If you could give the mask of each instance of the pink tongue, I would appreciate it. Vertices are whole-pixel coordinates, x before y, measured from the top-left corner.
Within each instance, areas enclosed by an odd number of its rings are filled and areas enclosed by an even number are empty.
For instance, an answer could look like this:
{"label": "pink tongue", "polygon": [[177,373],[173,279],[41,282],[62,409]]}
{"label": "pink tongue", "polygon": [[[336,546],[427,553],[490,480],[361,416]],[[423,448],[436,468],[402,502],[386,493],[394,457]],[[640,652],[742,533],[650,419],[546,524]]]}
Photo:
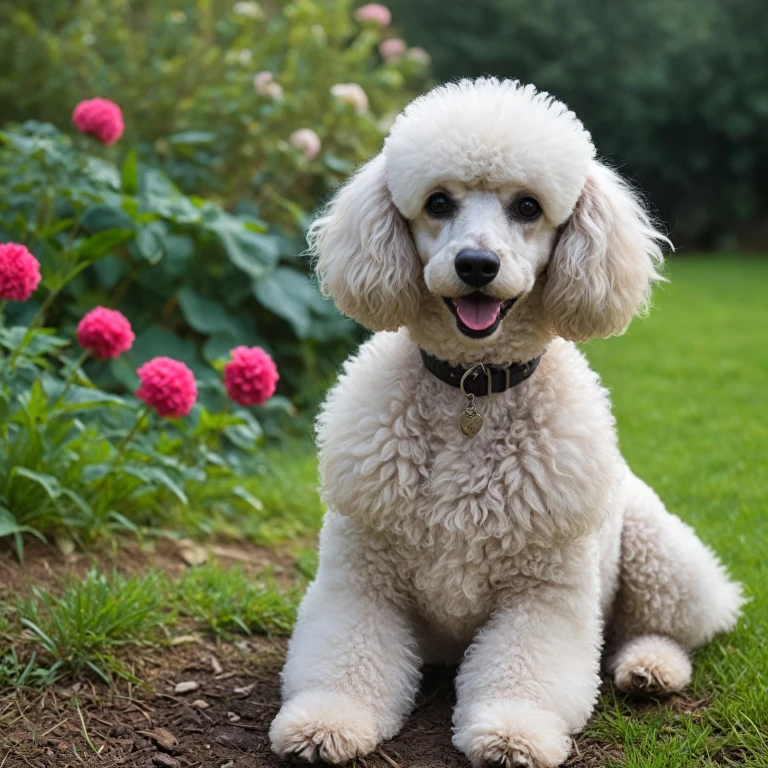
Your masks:
{"label": "pink tongue", "polygon": [[458,316],[465,325],[472,330],[481,331],[487,329],[495,322],[501,307],[501,302],[486,296],[471,295],[460,297],[454,300]]}

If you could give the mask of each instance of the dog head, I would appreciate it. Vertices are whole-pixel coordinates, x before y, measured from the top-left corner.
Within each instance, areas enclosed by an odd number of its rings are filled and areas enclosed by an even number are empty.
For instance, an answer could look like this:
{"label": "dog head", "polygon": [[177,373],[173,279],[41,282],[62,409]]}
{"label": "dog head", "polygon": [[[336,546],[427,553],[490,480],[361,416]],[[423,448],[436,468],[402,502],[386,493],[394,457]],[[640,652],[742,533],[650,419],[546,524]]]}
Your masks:
{"label": "dog head", "polygon": [[380,155],[363,166],[333,199],[325,215],[313,223],[309,237],[323,291],[334,298],[340,310],[374,331],[408,326],[414,340],[431,353],[455,362],[504,362],[536,355],[554,334],[575,341],[622,332],[635,314],[646,306],[666,238],[655,229],[637,196],[615,172],[597,161],[591,138],[572,112],[550,96],[513,81],[481,79],[442,86],[413,101],[397,119]]}

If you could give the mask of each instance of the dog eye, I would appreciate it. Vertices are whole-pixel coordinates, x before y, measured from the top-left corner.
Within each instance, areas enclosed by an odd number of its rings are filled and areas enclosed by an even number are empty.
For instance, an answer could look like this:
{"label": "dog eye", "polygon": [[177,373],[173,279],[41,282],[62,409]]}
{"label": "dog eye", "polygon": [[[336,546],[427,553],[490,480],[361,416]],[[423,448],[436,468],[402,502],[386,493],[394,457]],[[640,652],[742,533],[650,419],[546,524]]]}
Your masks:
{"label": "dog eye", "polygon": [[534,219],[541,213],[541,207],[538,201],[534,198],[530,196],[526,196],[514,201],[512,208],[512,212],[522,218],[529,219]]}
{"label": "dog eye", "polygon": [[454,209],[454,204],[450,197],[444,193],[439,192],[432,195],[426,200],[426,208],[429,213],[435,216],[443,216],[451,213]]}

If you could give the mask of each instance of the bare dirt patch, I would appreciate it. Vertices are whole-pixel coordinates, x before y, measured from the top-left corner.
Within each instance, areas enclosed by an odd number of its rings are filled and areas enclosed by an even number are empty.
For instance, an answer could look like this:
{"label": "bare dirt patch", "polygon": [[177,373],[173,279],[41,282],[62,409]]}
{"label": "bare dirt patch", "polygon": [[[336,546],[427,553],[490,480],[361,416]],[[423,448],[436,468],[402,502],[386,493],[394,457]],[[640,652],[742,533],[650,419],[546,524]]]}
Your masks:
{"label": "bare dirt patch", "polygon": [[[238,648],[232,645],[190,645],[170,648],[147,674],[148,688],[125,687],[115,690],[89,682],[57,687],[43,695],[20,692],[4,701],[0,710],[0,763],[5,768],[74,768],[81,765],[90,768],[285,768],[289,763],[279,760],[269,749],[268,728],[279,707],[279,672],[286,646],[285,640],[252,639]],[[367,768],[467,768],[469,762],[451,746],[451,713],[455,700],[452,669],[428,668],[415,710],[401,733],[358,763]],[[620,759],[622,754],[589,740],[581,740],[567,766],[575,768],[595,768],[609,758]],[[198,687],[186,693],[175,693],[178,683],[196,683]]]}

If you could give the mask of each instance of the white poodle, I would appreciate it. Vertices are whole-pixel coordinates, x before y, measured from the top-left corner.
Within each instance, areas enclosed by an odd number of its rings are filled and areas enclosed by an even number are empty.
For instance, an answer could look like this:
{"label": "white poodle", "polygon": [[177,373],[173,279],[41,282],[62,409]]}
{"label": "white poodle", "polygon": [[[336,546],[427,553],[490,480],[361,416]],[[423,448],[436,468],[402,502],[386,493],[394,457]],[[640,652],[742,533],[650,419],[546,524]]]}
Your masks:
{"label": "white poodle", "polygon": [[573,342],[622,332],[648,300],[667,239],[654,228],[636,194],[609,168],[597,161],[590,135],[561,102],[514,81],[481,79],[442,86],[412,102],[397,119],[381,153],[353,175],[309,233],[322,286],[343,312],[377,333],[347,363],[318,420],[322,489],[329,509],[321,535],[319,570],[303,601],[282,677],[284,703],[269,732],[276,753],[340,763],[366,754],[400,730],[413,705],[422,663],[459,663],[453,742],[475,765],[558,766],[569,754],[571,739],[586,723],[597,700],[601,648],[616,684],[622,690],[662,693],[681,689],[691,678],[689,652],[735,624],[742,602],[740,585],[730,581],[715,555],[628,469],[619,452],[608,394]]}

